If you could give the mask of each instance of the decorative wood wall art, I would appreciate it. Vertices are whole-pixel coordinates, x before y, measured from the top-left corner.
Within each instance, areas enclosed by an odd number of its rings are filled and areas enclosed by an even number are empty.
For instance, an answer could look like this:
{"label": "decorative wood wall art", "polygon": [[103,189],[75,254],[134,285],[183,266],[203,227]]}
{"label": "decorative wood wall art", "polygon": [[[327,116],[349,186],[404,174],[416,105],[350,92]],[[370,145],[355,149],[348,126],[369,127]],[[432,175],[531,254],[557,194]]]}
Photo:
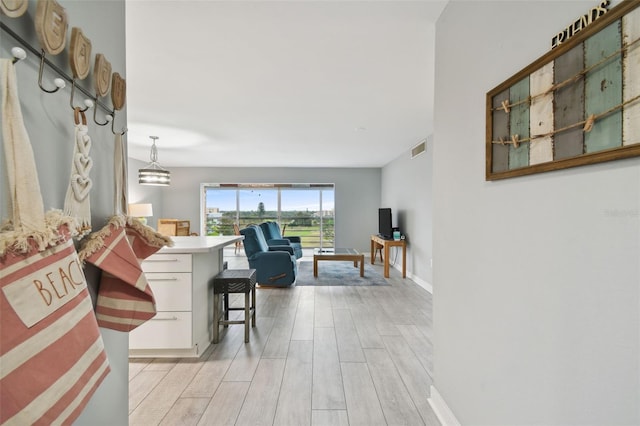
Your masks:
{"label": "decorative wood wall art", "polygon": [[117,72],[112,74],[112,82],[111,97],[114,110],[120,110],[124,106],[126,95],[126,81]]}
{"label": "decorative wood wall art", "polygon": [[[64,8],[55,0],[37,0],[36,13],[34,21],[35,32],[40,43],[40,49],[35,47],[0,20],[0,30],[6,33],[40,59],[40,66],[38,72],[38,84],[41,90],[47,93],[54,93],[65,87],[65,81],[72,82],[70,103],[72,110],[76,108],[73,102],[75,90],[81,91],[87,97],[85,101],[86,107],[80,111],[86,111],[91,103],[101,108],[107,112],[106,121],[100,123],[97,119],[97,107],[94,111],[94,121],[97,125],[104,126],[111,120],[111,131],[117,135],[124,135],[127,131],[125,127],[121,132],[115,132],[115,112],[122,109],[125,103],[126,81],[117,73],[112,74],[112,67],[103,54],[96,54],[94,74],[95,97],[86,89],[76,84],[76,79],[85,79],[90,73],[92,45],[90,39],[85,36],[80,28],[73,27],[70,39],[69,60],[72,75],[70,76],[61,68],[46,58],[46,54],[57,55],[65,49],[68,26],[67,16]],[[24,14],[24,9],[28,9],[28,0],[0,0],[0,11],[10,17],[18,17]],[[60,76],[54,80],[55,88],[49,89],[43,86],[43,73],[46,65]],[[24,50],[16,46],[11,50],[14,57],[14,63],[26,56]],[[116,88],[111,93],[113,109],[99,99],[107,95],[110,85]]]}
{"label": "decorative wood wall art", "polygon": [[38,0],[35,21],[35,27],[37,36],[43,50],[47,53],[55,56],[64,50],[66,42],[66,37],[68,26],[67,16],[64,8],[54,0]]}
{"label": "decorative wood wall art", "polygon": [[0,0],[0,9],[3,13],[9,17],[14,18],[18,17],[24,14],[28,7],[28,0]]}
{"label": "decorative wood wall art", "polygon": [[487,93],[486,164],[486,180],[495,180],[631,157],[640,155],[640,0],[626,0],[574,36]]}
{"label": "decorative wood wall art", "polygon": [[91,47],[92,49],[91,41],[85,36],[80,28],[74,27],[72,29],[70,48],[70,56],[69,54],[70,64],[74,78],[84,79],[89,75],[90,67]]}
{"label": "decorative wood wall art", "polygon": [[94,80],[96,92],[97,97],[101,97],[106,95],[109,91],[111,80],[112,67],[103,54],[99,53],[100,54],[96,54],[94,68]]}

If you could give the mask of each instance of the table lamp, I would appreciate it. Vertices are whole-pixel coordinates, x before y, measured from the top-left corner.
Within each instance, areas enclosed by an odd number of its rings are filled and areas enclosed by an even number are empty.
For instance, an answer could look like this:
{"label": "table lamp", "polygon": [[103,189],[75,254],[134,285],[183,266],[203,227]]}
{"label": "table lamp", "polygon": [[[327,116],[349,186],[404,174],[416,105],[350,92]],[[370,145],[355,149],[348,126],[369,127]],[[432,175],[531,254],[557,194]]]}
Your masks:
{"label": "table lamp", "polygon": [[143,224],[147,225],[147,217],[152,217],[153,215],[152,204],[148,203],[143,203],[139,204],[129,204],[128,209],[129,207],[129,214],[130,216],[138,218]]}

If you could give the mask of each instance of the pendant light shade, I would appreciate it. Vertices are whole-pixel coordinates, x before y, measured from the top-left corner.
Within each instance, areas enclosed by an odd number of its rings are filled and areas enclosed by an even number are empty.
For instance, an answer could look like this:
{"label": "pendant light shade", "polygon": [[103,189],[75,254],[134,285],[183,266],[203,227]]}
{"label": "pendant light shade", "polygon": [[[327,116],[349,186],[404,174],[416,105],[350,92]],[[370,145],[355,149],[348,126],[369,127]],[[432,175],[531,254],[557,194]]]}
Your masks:
{"label": "pendant light shade", "polygon": [[149,136],[153,140],[150,157],[151,161],[145,168],[139,169],[139,184],[145,185],[166,186],[170,186],[170,172],[162,167],[158,162],[158,156],[156,144],[157,136]]}

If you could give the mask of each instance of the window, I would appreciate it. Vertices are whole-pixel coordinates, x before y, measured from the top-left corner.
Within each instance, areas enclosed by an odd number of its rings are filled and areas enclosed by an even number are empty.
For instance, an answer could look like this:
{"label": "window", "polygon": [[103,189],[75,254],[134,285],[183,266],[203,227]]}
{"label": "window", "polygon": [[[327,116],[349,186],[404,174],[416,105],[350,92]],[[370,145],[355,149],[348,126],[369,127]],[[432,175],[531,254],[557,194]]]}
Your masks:
{"label": "window", "polygon": [[258,224],[265,221],[277,221],[285,235],[300,236],[303,248],[326,247],[334,247],[334,184],[203,184],[203,226],[206,235],[232,235],[234,223],[243,228],[250,224]]}

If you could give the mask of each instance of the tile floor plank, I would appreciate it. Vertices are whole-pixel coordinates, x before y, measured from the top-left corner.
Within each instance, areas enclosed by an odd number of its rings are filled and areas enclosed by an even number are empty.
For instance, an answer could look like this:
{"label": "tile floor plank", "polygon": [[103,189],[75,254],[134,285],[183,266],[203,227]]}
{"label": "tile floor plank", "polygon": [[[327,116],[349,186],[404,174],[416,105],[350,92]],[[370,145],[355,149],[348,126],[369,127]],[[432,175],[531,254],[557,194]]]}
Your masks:
{"label": "tile floor plank", "polygon": [[425,425],[411,397],[386,349],[364,349],[370,373],[386,420],[388,424],[399,425]]}
{"label": "tile floor plank", "polygon": [[314,327],[334,327],[334,321],[332,313],[331,296],[329,289],[331,287],[317,287],[315,290],[314,321]]}
{"label": "tile floor plank", "polygon": [[384,344],[376,326],[375,311],[370,309],[369,305],[363,305],[359,307],[352,307],[351,311],[354,324],[359,337],[362,348],[384,348]]}
{"label": "tile floor plank", "polygon": [[170,371],[169,370],[160,382],[133,411],[129,414],[129,426],[139,425],[144,426],[159,424],[180,396],[183,391],[200,369],[203,361],[190,359],[186,359],[176,364]]}
{"label": "tile floor plank", "polygon": [[366,362],[365,358],[356,329],[351,316],[351,310],[339,308],[333,310],[334,318],[336,326],[335,330],[340,363],[341,362]]}
{"label": "tile floor plank", "polygon": [[279,311],[274,320],[274,324],[265,346],[262,356],[264,358],[286,358],[288,351],[296,315],[296,308],[279,307]]}
{"label": "tile floor plank", "polygon": [[348,414],[346,410],[312,410],[312,426],[349,426]]}
{"label": "tile floor plank", "polygon": [[136,376],[140,372],[152,361],[152,359],[140,358],[130,358],[128,366],[129,368],[129,374],[128,376],[130,380]]}
{"label": "tile floor plank", "polygon": [[432,378],[433,376],[433,348],[432,344],[420,330],[414,325],[407,325],[405,326],[398,326],[401,333],[418,359],[427,371]]}
{"label": "tile floor plank", "polygon": [[276,411],[280,388],[282,383],[285,365],[285,359],[262,359],[259,364],[246,396],[246,401],[243,405],[236,422],[238,426],[272,425]]}
{"label": "tile floor plank", "polygon": [[187,386],[180,397],[207,397],[211,398],[222,381],[240,348],[244,343],[244,330],[240,327],[230,327],[228,332],[220,342],[216,344],[214,349],[204,363],[199,372]]}
{"label": "tile floor plank", "polygon": [[428,425],[440,425],[428,401],[432,379],[411,349],[409,345],[403,337],[399,336],[383,336],[386,348],[411,396],[413,401],[422,417],[423,421]]}
{"label": "tile floor plank", "polygon": [[345,400],[336,340],[334,328],[316,328],[314,332],[313,351],[313,368],[312,409],[346,409]]}
{"label": "tile floor plank", "polygon": [[[272,318],[262,318],[260,327],[251,328],[249,343],[242,343],[223,380],[226,381],[251,381],[258,365],[260,361],[263,350],[274,322]],[[243,329],[244,325],[235,325],[235,327]],[[230,327],[234,327],[232,324]]]}
{"label": "tile floor plank", "polygon": [[160,423],[161,426],[193,425],[197,425],[198,421],[201,417],[205,409],[210,402],[210,398],[179,398]]}
{"label": "tile floor plank", "polygon": [[234,425],[244,402],[250,383],[248,382],[222,382],[203,414],[198,424],[200,426]]}
{"label": "tile floor plank", "polygon": [[[301,296],[299,302],[291,338],[291,340],[313,340],[314,315],[314,302],[313,298],[303,297]],[[308,287],[312,289],[314,287]]]}
{"label": "tile floor plank", "polygon": [[128,399],[129,403],[129,415],[133,411],[162,380],[166,376],[167,372],[165,371],[142,371],[129,381],[129,395]]}
{"label": "tile floor plank", "polygon": [[341,367],[345,393],[349,422],[350,426],[364,426],[387,425],[377,393],[366,363],[341,363]]}
{"label": "tile floor plank", "polygon": [[282,384],[278,401],[275,419],[273,424],[285,426],[292,425],[302,426],[309,425],[311,421],[311,406],[313,345],[313,341],[291,341],[289,353],[287,357]]}

